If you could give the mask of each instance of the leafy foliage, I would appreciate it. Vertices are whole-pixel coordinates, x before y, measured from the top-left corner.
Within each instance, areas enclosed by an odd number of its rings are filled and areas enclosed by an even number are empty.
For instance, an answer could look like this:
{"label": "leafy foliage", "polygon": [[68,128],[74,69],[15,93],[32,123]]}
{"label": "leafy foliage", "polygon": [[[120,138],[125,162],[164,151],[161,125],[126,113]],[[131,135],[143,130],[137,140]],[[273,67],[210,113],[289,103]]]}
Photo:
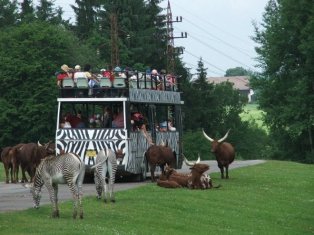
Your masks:
{"label": "leafy foliage", "polygon": [[241,67],[237,67],[235,68],[231,68],[226,71],[225,76],[225,77],[236,76],[245,76],[250,75],[250,72],[245,69]]}
{"label": "leafy foliage", "polygon": [[251,82],[253,86],[259,90],[259,98],[260,107],[266,112],[265,123],[269,126],[270,136],[274,144],[273,149],[278,152],[275,157],[286,155],[285,158],[302,161],[309,161],[307,156],[312,155],[310,162],[313,162],[314,153],[313,142],[314,105],[313,66],[313,52],[314,43],[312,33],[314,29],[314,21],[313,17],[314,7],[313,2],[304,0],[297,3],[291,0],[277,1],[270,0],[265,10],[262,27],[261,29],[256,26],[256,35],[254,39],[260,45],[257,50],[263,73],[254,77]]}
{"label": "leafy foliage", "polygon": [[43,22],[33,22],[35,23],[23,24],[16,27],[6,28],[0,36],[0,77],[2,86],[0,87],[1,99],[1,126],[6,128],[0,138],[2,145],[9,145],[21,142],[26,142],[36,141],[42,138],[46,140],[54,138],[57,89],[55,83],[54,73],[60,65],[60,61],[74,63],[75,58],[82,58],[83,50],[85,54],[84,60],[94,61],[88,55],[86,47],[80,45],[74,36],[62,27]]}

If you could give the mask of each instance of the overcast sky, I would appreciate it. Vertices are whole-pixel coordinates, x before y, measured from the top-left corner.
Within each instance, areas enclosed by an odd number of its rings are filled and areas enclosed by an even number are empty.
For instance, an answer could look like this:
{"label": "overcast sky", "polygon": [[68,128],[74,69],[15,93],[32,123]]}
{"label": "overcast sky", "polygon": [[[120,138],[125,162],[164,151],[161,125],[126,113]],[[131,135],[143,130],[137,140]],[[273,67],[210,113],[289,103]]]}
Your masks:
{"label": "overcast sky", "polygon": [[[249,38],[254,35],[253,21],[260,23],[268,0],[170,0],[173,21],[178,16],[182,16],[182,22],[178,23],[173,23],[174,31],[174,36],[180,36],[182,31],[187,33],[187,38],[183,39],[174,39],[175,46],[181,46],[185,48],[184,54],[182,56],[183,60],[194,74],[198,60],[202,57],[208,76],[216,77],[224,75],[226,70],[230,68],[241,67],[247,69],[256,70],[255,66],[257,63],[255,60],[256,54],[254,48],[257,45]],[[74,19],[74,15],[70,5],[75,3],[75,0],[56,0],[55,5],[63,7],[64,13],[64,17]],[[164,0],[161,6],[166,9],[168,0]]]}

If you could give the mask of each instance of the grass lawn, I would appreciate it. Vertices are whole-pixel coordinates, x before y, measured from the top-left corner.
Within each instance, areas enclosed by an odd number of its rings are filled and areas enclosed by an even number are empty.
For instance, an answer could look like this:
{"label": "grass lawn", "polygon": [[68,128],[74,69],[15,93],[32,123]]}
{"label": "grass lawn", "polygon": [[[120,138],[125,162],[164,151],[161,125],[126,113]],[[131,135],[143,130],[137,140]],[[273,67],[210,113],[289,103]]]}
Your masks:
{"label": "grass lawn", "polygon": [[263,164],[230,170],[230,180],[221,180],[218,173],[211,174],[215,184],[221,184],[222,188],[209,190],[168,189],[161,188],[152,183],[142,187],[116,193],[116,203],[105,204],[101,201],[97,201],[95,197],[84,197],[83,203],[85,219],[81,220],[72,220],[72,201],[60,204],[60,219],[52,219],[50,215],[51,209],[50,205],[42,206],[39,210],[31,209],[18,212],[0,213],[0,228],[1,234],[131,234],[226,234],[314,234],[314,189],[313,185],[314,173],[314,165],[308,165],[290,162],[274,161],[269,161]]}

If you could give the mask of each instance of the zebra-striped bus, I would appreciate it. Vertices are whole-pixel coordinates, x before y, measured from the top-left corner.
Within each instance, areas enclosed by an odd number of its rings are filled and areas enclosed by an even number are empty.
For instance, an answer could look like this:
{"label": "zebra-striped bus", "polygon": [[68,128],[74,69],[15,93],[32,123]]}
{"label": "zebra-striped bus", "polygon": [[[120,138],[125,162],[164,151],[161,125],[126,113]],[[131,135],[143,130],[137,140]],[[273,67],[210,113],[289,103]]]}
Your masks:
{"label": "zebra-striped bus", "polygon": [[[89,167],[95,164],[95,158],[98,152],[103,149],[122,150],[125,157],[117,159],[118,166],[117,177],[134,176],[139,180],[143,180],[146,178],[147,166],[144,155],[149,145],[147,138],[142,133],[137,125],[138,121],[134,119],[134,114],[139,113],[142,118],[140,123],[144,123],[145,128],[155,144],[166,143],[175,151],[177,158],[177,168],[181,168],[182,164],[182,116],[181,109],[182,103],[180,93],[177,88],[172,86],[170,90],[165,76],[160,84],[155,83],[146,76],[139,76],[138,73],[132,81],[129,76],[122,79],[118,78],[120,85],[114,82],[112,86],[101,86],[92,90],[87,87],[64,87],[60,89],[60,97],[57,99],[58,103],[58,107],[56,131],[56,148],[57,153],[66,152],[72,152],[78,154],[85,163],[87,171]],[[108,84],[108,81],[104,81],[99,84]]]}

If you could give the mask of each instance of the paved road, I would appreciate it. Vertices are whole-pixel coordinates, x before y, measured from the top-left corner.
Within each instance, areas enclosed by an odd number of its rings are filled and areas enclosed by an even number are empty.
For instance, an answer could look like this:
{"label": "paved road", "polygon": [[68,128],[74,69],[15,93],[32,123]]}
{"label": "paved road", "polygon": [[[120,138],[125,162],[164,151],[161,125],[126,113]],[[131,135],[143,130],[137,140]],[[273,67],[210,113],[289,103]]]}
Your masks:
{"label": "paved road", "polygon": [[[32,198],[29,189],[24,187],[22,183],[14,184],[7,184],[3,182],[0,182],[0,213],[11,211],[23,210],[29,208],[33,207]],[[129,189],[141,186],[146,184],[150,182],[149,178],[146,182],[119,182],[115,184],[115,191],[120,191]],[[248,160],[246,161],[235,161],[230,165],[230,169],[248,166],[258,164],[266,162],[262,160]],[[71,200],[72,198],[70,191],[66,185],[60,185],[58,195],[59,201]],[[96,196],[95,184],[84,184],[83,189],[83,195]],[[219,172],[216,161],[203,161],[202,162],[210,165],[209,173],[215,172]],[[49,204],[50,202],[47,191],[44,186],[42,192],[41,204]],[[188,167],[184,163],[183,166],[179,171],[184,173],[189,171]],[[161,172],[157,172],[157,176],[158,174]]]}

